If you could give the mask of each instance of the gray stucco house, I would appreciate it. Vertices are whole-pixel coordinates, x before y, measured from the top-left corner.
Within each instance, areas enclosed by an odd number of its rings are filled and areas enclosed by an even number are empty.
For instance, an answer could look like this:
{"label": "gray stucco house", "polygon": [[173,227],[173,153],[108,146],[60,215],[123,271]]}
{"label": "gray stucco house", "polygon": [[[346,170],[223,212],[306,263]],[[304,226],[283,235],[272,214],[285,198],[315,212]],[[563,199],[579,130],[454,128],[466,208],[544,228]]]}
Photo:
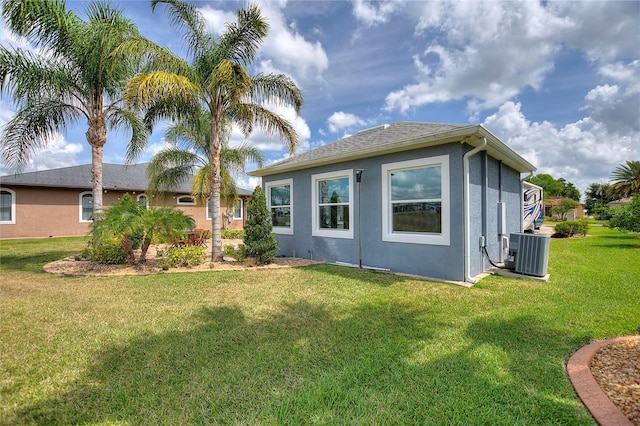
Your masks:
{"label": "gray stucco house", "polygon": [[522,232],[522,179],[537,169],[481,125],[398,122],[367,130],[249,173],[261,177],[279,246],[279,255],[303,257],[411,274],[448,281],[475,283],[488,264],[484,251],[494,262],[505,259],[509,233]]}

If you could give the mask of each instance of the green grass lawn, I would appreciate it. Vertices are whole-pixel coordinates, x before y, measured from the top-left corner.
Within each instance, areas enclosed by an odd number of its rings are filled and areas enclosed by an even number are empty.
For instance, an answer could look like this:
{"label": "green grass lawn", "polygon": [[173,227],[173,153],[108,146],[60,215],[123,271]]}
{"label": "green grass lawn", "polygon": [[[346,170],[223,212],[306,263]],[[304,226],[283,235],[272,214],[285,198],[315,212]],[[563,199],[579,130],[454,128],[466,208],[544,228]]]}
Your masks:
{"label": "green grass lawn", "polygon": [[330,265],[316,265],[303,268],[236,272],[213,271],[134,277],[58,277],[41,272],[41,265],[81,250],[84,239],[1,241],[0,424],[312,424],[426,424],[581,425],[594,423],[573,390],[564,370],[565,361],[577,348],[595,339],[635,334],[640,322],[640,237],[597,226],[587,238],[551,241],[550,282],[489,276],[471,289]]}

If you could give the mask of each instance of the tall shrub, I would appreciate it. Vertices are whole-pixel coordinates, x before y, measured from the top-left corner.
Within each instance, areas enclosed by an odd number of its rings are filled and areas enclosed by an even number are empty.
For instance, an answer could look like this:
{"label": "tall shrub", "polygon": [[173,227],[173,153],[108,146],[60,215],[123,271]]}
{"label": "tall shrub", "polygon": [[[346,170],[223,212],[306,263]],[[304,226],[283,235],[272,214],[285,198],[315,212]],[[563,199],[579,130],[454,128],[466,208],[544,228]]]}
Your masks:
{"label": "tall shrub", "polygon": [[634,232],[640,232],[640,195],[635,195],[630,202],[623,206],[611,209],[612,213],[612,216],[609,222],[609,226],[625,232],[629,231]]}
{"label": "tall shrub", "polygon": [[265,195],[260,186],[257,186],[247,203],[247,221],[244,230],[244,244],[246,248],[247,257],[254,258],[258,264],[267,264],[272,261],[278,249],[277,241],[275,236],[272,231],[272,225],[270,215],[266,203]]}

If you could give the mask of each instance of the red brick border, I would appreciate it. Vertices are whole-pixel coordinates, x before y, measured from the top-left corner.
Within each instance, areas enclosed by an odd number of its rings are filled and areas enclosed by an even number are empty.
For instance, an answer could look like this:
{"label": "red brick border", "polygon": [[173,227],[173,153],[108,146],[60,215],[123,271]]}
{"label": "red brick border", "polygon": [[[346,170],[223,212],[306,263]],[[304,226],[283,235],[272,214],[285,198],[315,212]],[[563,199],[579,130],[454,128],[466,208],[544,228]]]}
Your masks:
{"label": "red brick border", "polygon": [[636,336],[629,336],[597,341],[583,347],[573,354],[567,362],[566,369],[573,386],[576,392],[586,407],[591,413],[595,420],[602,426],[633,426],[633,423],[611,402],[606,394],[602,390],[591,373],[590,365],[596,352],[602,347],[617,342],[633,339],[639,339],[640,337]]}

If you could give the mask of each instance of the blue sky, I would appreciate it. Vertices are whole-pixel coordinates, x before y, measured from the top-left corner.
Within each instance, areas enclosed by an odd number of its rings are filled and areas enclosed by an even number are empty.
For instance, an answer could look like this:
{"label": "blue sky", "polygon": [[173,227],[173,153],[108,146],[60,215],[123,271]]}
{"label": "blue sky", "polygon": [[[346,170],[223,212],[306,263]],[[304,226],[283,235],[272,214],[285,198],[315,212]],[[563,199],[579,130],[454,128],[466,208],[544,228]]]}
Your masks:
{"label": "blue sky", "polygon": [[[299,118],[289,109],[277,109],[294,123],[300,138],[299,153],[368,128],[397,121],[415,121],[482,124],[543,172],[573,183],[583,192],[590,183],[607,181],[617,164],[640,159],[640,1],[603,2],[423,1],[281,1],[259,3],[271,27],[252,72],[284,72],[293,78],[304,92],[305,104]],[[48,148],[34,156],[27,171],[90,163],[90,151],[84,136],[86,124],[82,124],[49,142]],[[168,24],[164,7],[158,6],[153,14],[148,1],[113,1],[136,23],[145,37],[178,53],[184,52],[180,34]],[[194,1],[217,34],[224,30],[224,22],[235,20],[235,11],[244,3],[233,1]],[[280,142],[257,132],[248,139],[262,149],[269,164],[287,156]],[[110,132],[104,162],[122,164],[127,141],[126,132]],[[163,146],[163,129],[159,126],[150,138],[148,150],[140,161],[147,160]],[[4,97],[0,101],[0,120],[4,123],[14,115],[14,106]],[[0,29],[0,41],[5,45],[22,45],[4,27]],[[258,179],[240,175],[238,184],[249,189],[259,183]],[[82,15],[86,2],[68,0],[68,6]],[[231,142],[238,143],[244,139],[237,133]],[[1,175],[11,172],[0,165]]]}

